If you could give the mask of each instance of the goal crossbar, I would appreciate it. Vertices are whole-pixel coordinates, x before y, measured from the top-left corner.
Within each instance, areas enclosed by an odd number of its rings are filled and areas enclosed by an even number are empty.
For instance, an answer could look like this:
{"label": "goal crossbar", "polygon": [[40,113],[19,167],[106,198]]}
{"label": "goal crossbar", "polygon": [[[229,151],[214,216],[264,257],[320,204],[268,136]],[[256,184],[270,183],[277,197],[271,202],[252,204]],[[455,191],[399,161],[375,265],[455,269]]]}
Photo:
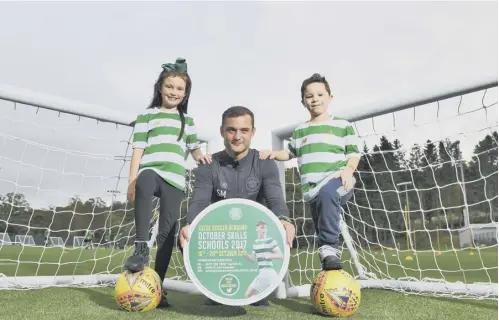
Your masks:
{"label": "goal crossbar", "polygon": [[[394,96],[366,104],[335,109],[335,114],[340,117],[352,122],[359,121],[404,110],[447,99],[479,91],[490,89],[498,86],[498,77],[493,75],[486,78],[464,83],[452,83],[436,88],[429,88],[423,93],[408,92],[395,94]],[[277,138],[276,143],[280,146],[279,141],[288,140],[294,129],[303,122],[299,122],[293,124],[285,125],[271,130],[271,136]]]}

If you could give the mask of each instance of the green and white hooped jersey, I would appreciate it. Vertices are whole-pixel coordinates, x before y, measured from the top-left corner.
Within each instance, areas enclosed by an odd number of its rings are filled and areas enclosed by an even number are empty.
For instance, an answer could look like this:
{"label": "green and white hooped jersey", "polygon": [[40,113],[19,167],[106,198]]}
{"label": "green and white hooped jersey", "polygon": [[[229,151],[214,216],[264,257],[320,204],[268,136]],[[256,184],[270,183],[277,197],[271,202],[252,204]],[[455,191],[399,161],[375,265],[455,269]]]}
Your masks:
{"label": "green and white hooped jersey", "polygon": [[150,108],[144,113],[139,115],[136,120],[133,137],[133,148],[145,149],[140,162],[139,173],[145,170],[153,170],[165,180],[173,186],[183,191],[185,190],[185,157],[187,151],[197,149],[199,145],[197,138],[197,134],[193,119],[185,113],[185,124],[183,138],[177,141],[181,126],[181,121],[178,113],[169,113],[160,111],[158,108]]}
{"label": "green and white hooped jersey", "polygon": [[306,122],[300,125],[294,130],[290,142],[287,147],[287,151],[293,156],[297,158],[298,167],[300,174],[301,184],[303,196],[306,201],[312,200],[317,194],[321,187],[333,178],[338,177],[342,170],[345,168],[350,157],[356,157],[360,158],[360,153],[361,149],[360,140],[350,122],[346,120],[335,117],[331,117],[328,122],[320,123],[314,123]]}
{"label": "green and white hooped jersey", "polygon": [[259,270],[267,268],[273,268],[273,264],[271,259],[266,258],[267,255],[272,253],[272,250],[277,247],[277,242],[271,238],[268,237],[263,239],[256,239],[253,245],[253,252],[258,264]]}

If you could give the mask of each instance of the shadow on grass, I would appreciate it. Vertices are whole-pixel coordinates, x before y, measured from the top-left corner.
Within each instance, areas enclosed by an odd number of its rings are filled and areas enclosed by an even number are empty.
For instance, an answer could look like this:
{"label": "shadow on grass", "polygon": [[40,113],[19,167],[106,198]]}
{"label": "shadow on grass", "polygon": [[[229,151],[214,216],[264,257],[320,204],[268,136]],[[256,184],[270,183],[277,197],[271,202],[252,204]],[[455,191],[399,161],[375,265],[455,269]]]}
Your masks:
{"label": "shadow on grass", "polygon": [[290,298],[286,299],[272,299],[270,302],[278,306],[280,306],[296,313],[300,313],[308,315],[314,315],[321,316],[313,307],[309,300],[301,298]]}
{"label": "shadow on grass", "polygon": [[90,299],[94,303],[104,308],[112,310],[117,310],[117,311],[121,310],[114,298],[114,292],[113,290],[105,292],[106,288],[70,288],[73,290],[77,291],[77,292],[86,294]]}
{"label": "shadow on grass", "polygon": [[[241,316],[246,315],[246,310],[241,307],[226,306],[222,305],[216,306],[208,306],[204,305],[205,297],[198,294],[190,294],[170,291],[167,297],[172,306],[169,308],[163,308],[155,310],[154,312],[175,313],[186,315],[219,318]],[[100,288],[73,288],[73,290],[86,294],[95,304],[107,309],[119,311],[121,310],[114,298],[113,291],[111,290]],[[106,292],[103,290],[109,290]]]}
{"label": "shadow on grass", "polygon": [[[314,308],[309,299],[305,298],[291,298],[287,299],[275,299],[271,301],[276,305],[280,306],[290,311],[290,313],[302,314],[302,317],[309,319],[311,315],[318,318],[329,319],[337,319],[330,316],[324,315],[320,313]],[[358,312],[351,316],[345,318],[352,319],[361,319],[362,315]]]}
{"label": "shadow on grass", "polygon": [[246,315],[246,311],[243,307],[219,305],[215,306],[210,306],[204,305],[205,299],[204,295],[194,294],[189,294],[172,291],[170,291],[167,297],[174,307],[164,310],[166,310],[184,315],[199,316],[218,318],[242,316]]}

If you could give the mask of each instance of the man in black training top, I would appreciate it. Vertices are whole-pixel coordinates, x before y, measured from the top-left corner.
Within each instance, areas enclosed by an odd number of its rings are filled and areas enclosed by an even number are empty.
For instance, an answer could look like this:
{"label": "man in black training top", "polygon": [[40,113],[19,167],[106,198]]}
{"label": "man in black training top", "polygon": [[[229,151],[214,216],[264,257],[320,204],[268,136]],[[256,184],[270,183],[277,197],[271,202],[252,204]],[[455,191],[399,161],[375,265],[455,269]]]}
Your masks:
{"label": "man in black training top", "polygon": [[[179,238],[181,247],[184,248],[189,236],[189,225],[199,213],[211,204],[223,199],[240,198],[256,201],[267,206],[281,221],[286,231],[287,242],[291,248],[296,231],[294,225],[289,222],[289,212],[285,202],[277,166],[274,160],[259,160],[259,152],[249,147],[255,132],[253,113],[247,108],[240,106],[235,106],[226,110],[222,116],[222,125],[220,129],[221,134],[224,139],[225,150],[213,154],[211,164],[201,165],[196,169],[194,190],[187,215],[187,225],[180,230]],[[256,306],[268,306],[268,299],[263,299],[252,304]],[[207,299],[207,304],[216,305],[214,301]]]}

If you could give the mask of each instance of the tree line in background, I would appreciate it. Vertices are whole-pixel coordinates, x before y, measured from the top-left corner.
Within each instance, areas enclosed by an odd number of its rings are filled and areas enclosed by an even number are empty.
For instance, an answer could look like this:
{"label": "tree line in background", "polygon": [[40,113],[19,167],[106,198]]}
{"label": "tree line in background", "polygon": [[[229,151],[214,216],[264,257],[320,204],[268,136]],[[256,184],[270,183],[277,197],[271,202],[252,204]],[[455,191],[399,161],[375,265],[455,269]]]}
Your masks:
{"label": "tree line in background", "polygon": [[[421,248],[435,247],[437,230],[441,239],[456,237],[457,232],[448,232],[464,226],[464,210],[468,210],[471,223],[489,223],[498,220],[498,187],[497,174],[498,164],[497,133],[495,130],[491,135],[487,135],[475,145],[473,158],[468,162],[463,161],[458,141],[443,140],[436,144],[428,140],[423,148],[415,144],[407,155],[401,148],[402,144],[399,140],[389,141],[384,135],[370,153],[366,145],[355,177],[357,181],[354,196],[346,206],[344,218],[350,229],[350,235],[360,246],[371,246],[381,244],[391,247],[406,247],[407,227],[416,233],[411,235]],[[301,198],[298,172],[295,167],[286,172],[286,184],[287,199],[293,207],[293,211],[301,234],[306,235],[313,234],[313,224],[309,215],[308,206],[294,201]],[[305,245],[313,239],[309,236],[301,245]],[[464,178],[465,184],[461,184]]]}
{"label": "tree line in background", "polygon": [[[497,131],[487,135],[475,145],[473,158],[468,162],[463,161],[458,142],[447,140],[434,143],[428,140],[424,147],[415,144],[407,155],[401,148],[403,144],[398,140],[390,141],[383,135],[370,152],[366,145],[355,176],[357,180],[354,196],[346,206],[345,220],[351,229],[351,235],[360,245],[381,244],[393,247],[405,241],[408,222],[403,218],[407,207],[411,230],[418,230],[420,244],[427,243],[429,237],[434,237],[435,230],[440,229],[443,235],[464,225],[463,209],[469,210],[471,223],[486,223],[497,220],[497,197],[498,193],[497,168]],[[103,241],[110,232],[110,240],[124,239],[132,245],[135,232],[133,206],[129,203],[116,201],[110,206],[99,198],[83,201],[77,197],[72,197],[66,206],[54,206],[47,209],[32,209],[22,193],[9,193],[0,197],[0,233],[42,235],[48,227],[52,236],[65,239],[84,235],[87,230],[94,230],[96,239]],[[297,245],[304,247],[314,243],[314,229],[308,206],[303,202],[297,168],[290,168],[285,171],[286,191],[286,200],[297,227]],[[187,193],[189,197],[194,181],[194,171],[188,171],[186,175],[188,182]],[[181,213],[184,218],[188,208],[188,199],[182,203]],[[460,182],[464,177],[466,187],[464,193]],[[410,182],[407,186],[407,199],[404,185],[398,184]]]}

